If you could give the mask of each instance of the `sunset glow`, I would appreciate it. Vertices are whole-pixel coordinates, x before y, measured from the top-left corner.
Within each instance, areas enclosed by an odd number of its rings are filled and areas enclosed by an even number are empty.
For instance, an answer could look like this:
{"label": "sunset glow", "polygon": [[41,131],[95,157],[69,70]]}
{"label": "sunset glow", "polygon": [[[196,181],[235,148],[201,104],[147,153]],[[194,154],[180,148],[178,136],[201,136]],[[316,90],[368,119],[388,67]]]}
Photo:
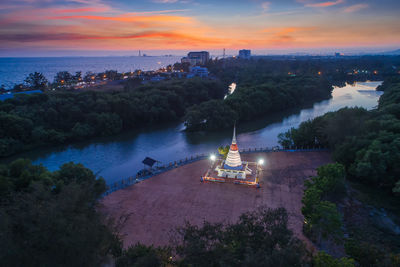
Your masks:
{"label": "sunset glow", "polygon": [[255,0],[240,1],[162,0],[125,1],[85,0],[5,0],[0,3],[0,56],[13,55],[23,50],[25,54],[47,51],[82,51],[86,50],[99,51],[170,50],[204,49],[215,50],[224,48],[231,49],[247,48],[257,50],[274,50],[328,49],[382,47],[397,47],[400,43],[400,20],[398,14],[400,2],[395,0],[369,0],[365,1],[353,0],[338,0],[334,1],[310,0],[261,1]]}

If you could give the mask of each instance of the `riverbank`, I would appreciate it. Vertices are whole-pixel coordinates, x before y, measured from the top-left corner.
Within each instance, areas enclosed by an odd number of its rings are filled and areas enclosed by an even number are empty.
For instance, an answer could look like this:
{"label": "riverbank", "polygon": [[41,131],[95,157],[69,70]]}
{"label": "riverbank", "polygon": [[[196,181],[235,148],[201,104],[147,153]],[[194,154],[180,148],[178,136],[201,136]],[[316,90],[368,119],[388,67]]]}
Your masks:
{"label": "riverbank", "polygon": [[173,236],[173,230],[182,225],[187,221],[200,226],[205,220],[211,222],[234,222],[244,212],[253,210],[260,206],[266,206],[272,208],[283,207],[287,209],[289,216],[289,226],[299,238],[308,242],[302,233],[303,217],[301,213],[301,200],[303,193],[303,183],[305,179],[316,174],[315,169],[319,166],[331,162],[331,156],[329,152],[272,152],[266,153],[242,154],[243,159],[249,161],[255,161],[261,157],[265,160],[265,167],[260,179],[261,188],[257,188],[232,184],[201,183],[200,178],[206,171],[209,166],[209,160],[203,160],[171,170],[129,187],[115,192],[105,197],[101,203],[101,211],[117,220],[124,215],[128,217],[121,230],[125,247],[140,242],[145,244],[158,246],[167,245]]}
{"label": "riverbank", "polygon": [[[134,175],[143,167],[142,161],[147,155],[165,164],[199,154],[215,153],[218,146],[230,144],[232,133],[231,129],[214,132],[199,132],[191,133],[183,131],[184,127],[182,123],[161,123],[132,131],[128,131],[118,135],[95,138],[67,145],[54,146],[16,155],[8,160],[4,159],[0,162],[5,163],[19,157],[29,158],[36,164],[42,164],[52,171],[56,170],[63,164],[70,161],[82,163],[100,176],[104,177],[108,184],[116,182]],[[237,138],[241,148],[270,147],[278,145],[278,134],[286,131],[293,127],[297,127],[300,123],[324,114],[331,111],[335,111],[346,106],[360,106],[371,110],[378,104],[378,100],[382,93],[374,90],[380,83],[370,82],[368,83],[360,83],[340,88],[336,87],[332,93],[332,98],[298,110],[292,110],[287,112],[272,114],[247,123],[241,123],[238,127],[238,134]],[[358,92],[368,90],[368,94]]]}

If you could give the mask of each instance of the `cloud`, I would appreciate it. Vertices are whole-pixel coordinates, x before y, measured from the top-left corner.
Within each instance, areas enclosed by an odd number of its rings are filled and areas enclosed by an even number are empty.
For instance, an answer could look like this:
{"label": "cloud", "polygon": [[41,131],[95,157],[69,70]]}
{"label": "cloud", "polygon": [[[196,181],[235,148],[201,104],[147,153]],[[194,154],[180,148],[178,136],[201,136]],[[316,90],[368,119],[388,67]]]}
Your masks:
{"label": "cloud", "polygon": [[311,2],[308,0],[298,0],[298,2],[302,3],[307,7],[328,7],[337,5],[341,4],[345,2],[344,0],[329,1],[323,2]]}
{"label": "cloud", "polygon": [[85,8],[66,9],[60,9],[54,10],[54,13],[58,14],[69,13],[94,12],[102,12],[110,10],[108,9],[110,8],[99,7],[101,8],[95,7],[87,7]]}
{"label": "cloud", "polygon": [[261,7],[263,10],[263,12],[267,12],[269,10],[271,3],[269,2],[263,2],[262,4],[261,2]]}
{"label": "cloud", "polygon": [[154,0],[153,2],[157,3],[161,3],[166,4],[175,3],[179,1],[177,0]]}
{"label": "cloud", "polygon": [[227,43],[229,39],[210,37],[198,36],[195,34],[190,34],[171,31],[143,31],[137,33],[126,35],[92,35],[73,33],[37,33],[15,34],[6,34],[0,35],[0,40],[9,42],[26,43],[54,42],[64,42],[99,40],[105,41],[109,40],[111,41],[115,40],[120,42],[124,40],[130,41],[139,40],[143,46],[145,42],[150,42],[154,44],[154,42],[159,42],[173,44],[179,44],[183,48],[187,45],[200,45],[219,46]]}
{"label": "cloud", "polygon": [[368,8],[370,6],[367,4],[356,4],[351,6],[350,6],[344,9],[344,12],[349,13],[357,12],[358,11],[362,9]]}
{"label": "cloud", "polygon": [[[350,13],[368,7],[364,4],[355,5],[343,4],[345,0],[294,0],[300,3],[295,10],[283,10],[271,0],[252,0],[264,14],[251,15],[237,11],[242,16],[232,16],[225,14],[214,16],[214,11],[205,15],[202,10],[190,9],[164,9],[167,5],[150,3],[157,0],[146,0],[154,9],[129,6],[122,10],[122,3],[113,4],[108,0],[29,0],[18,8],[13,8],[23,0],[0,0],[0,50],[4,48],[38,49],[107,50],[156,49],[211,49],[247,47],[251,49],[270,48],[341,46],[377,44],[399,44],[400,34],[395,18],[389,17],[381,21],[365,17],[356,19]],[[340,5],[339,11],[344,12],[342,20],[333,22],[336,12],[325,13],[323,17],[313,15],[307,7],[316,8],[323,8]],[[371,33],[378,34],[377,38],[370,39]],[[176,3],[182,3],[186,0],[176,0]],[[233,5],[239,1],[231,1]],[[275,9],[280,12],[272,13]]]}
{"label": "cloud", "polygon": [[191,17],[180,16],[174,15],[167,15],[160,14],[156,15],[136,15],[132,16],[128,15],[108,16],[96,15],[81,15],[61,16],[57,16],[47,17],[47,19],[56,20],[65,20],[69,21],[84,20],[113,21],[120,22],[126,22],[147,23],[150,25],[156,25],[172,23],[191,24],[193,21]]}

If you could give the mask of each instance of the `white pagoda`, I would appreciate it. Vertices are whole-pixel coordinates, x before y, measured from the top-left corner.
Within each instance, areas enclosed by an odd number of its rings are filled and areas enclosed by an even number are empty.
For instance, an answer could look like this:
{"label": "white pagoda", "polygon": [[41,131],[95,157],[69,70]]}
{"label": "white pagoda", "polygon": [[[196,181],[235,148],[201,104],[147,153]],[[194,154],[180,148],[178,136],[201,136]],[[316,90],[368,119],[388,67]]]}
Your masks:
{"label": "white pagoda", "polygon": [[234,127],[232,143],[229,150],[227,157],[221,164],[216,167],[215,171],[217,171],[219,177],[229,178],[242,179],[246,179],[246,175],[252,174],[252,170],[248,166],[248,162],[242,162],[238,148],[237,144],[236,135],[236,128]]}

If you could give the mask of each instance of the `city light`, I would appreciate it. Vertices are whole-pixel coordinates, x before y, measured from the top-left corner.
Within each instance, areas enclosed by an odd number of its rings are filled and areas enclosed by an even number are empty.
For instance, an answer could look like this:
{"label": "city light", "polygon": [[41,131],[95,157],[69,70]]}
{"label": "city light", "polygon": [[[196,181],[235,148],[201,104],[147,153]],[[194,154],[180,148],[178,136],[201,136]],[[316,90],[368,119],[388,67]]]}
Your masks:
{"label": "city light", "polygon": [[211,161],[215,161],[216,159],[216,157],[213,153],[211,156],[210,154],[210,159]]}
{"label": "city light", "polygon": [[264,160],[263,159],[259,159],[258,163],[259,165],[263,165],[264,164]]}

